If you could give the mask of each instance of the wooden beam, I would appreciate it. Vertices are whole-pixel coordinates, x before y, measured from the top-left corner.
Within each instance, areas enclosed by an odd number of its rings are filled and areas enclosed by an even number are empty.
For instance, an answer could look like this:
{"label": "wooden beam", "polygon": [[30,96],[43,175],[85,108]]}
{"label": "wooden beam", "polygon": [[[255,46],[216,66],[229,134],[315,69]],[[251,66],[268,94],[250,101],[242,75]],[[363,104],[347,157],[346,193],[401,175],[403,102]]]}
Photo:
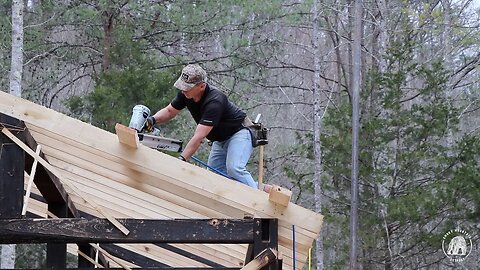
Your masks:
{"label": "wooden beam", "polygon": [[[66,268],[67,264],[67,244],[65,243],[51,242],[47,242],[46,263],[48,268],[62,269]],[[62,202],[58,203],[48,203],[48,212],[56,217],[67,218],[69,213],[68,208],[66,202]]]}
{"label": "wooden beam", "polygon": [[[241,245],[224,245],[220,244],[216,245],[180,244],[136,244],[129,247],[127,243],[121,246],[113,244],[100,244],[103,248],[116,257],[140,267],[165,267],[169,265],[179,265],[179,260],[185,265],[201,267],[222,267],[243,265],[243,260],[233,255],[240,254],[236,256],[243,257],[246,249]],[[78,209],[82,218],[95,218],[95,216],[82,211],[84,209]],[[42,200],[42,198],[33,193],[32,198],[36,200],[31,204],[41,204],[38,200]],[[223,246],[227,247],[232,250],[226,253],[223,249],[218,249]],[[33,218],[39,218],[44,216],[30,216]],[[119,263],[112,258],[109,259],[120,265]]]}
{"label": "wooden beam", "polygon": [[269,199],[270,201],[285,207],[288,206],[292,195],[292,192],[289,190],[276,185],[273,185],[269,194]]}
{"label": "wooden beam", "polygon": [[[25,100],[0,92],[0,111],[24,120],[37,139],[40,134],[44,137],[39,141],[43,147],[46,143],[59,150],[60,155],[52,155],[50,151],[46,155],[62,160],[71,159],[70,167],[64,170],[79,169],[90,171],[92,176],[87,179],[80,174],[72,175],[72,180],[81,185],[86,181],[99,185],[103,184],[97,177],[114,182],[122,178],[117,184],[141,189],[140,193],[157,196],[160,191],[168,196],[168,203],[177,204],[178,214],[173,215],[164,211],[161,205],[145,204],[152,208],[147,211],[138,213],[128,212],[126,216],[139,217],[156,217],[153,212],[168,217],[178,217],[193,212],[199,217],[220,216],[241,218],[245,212],[260,217],[279,217],[281,251],[285,254],[287,267],[291,265],[292,222],[297,225],[297,267],[305,260],[308,249],[318,234],[322,220],[321,215],[293,204],[285,207],[269,202],[267,194],[254,190],[235,182],[225,180],[190,164],[183,163],[157,151],[141,147],[135,150],[128,147],[120,147],[115,134],[109,133]],[[101,167],[101,172],[93,170],[89,167],[82,167],[76,162],[87,161],[96,164],[94,169]],[[236,249],[222,248],[212,250],[227,254],[236,254]],[[69,147],[70,151],[57,148],[59,143]],[[125,216],[123,210],[118,210],[118,215]],[[123,196],[131,198],[129,194],[119,193]],[[94,188],[84,186],[83,190]],[[189,202],[187,208],[182,202]],[[234,255],[238,260],[243,256]],[[117,191],[106,187],[111,192]],[[222,215],[211,215],[217,212]],[[115,178],[108,176],[113,174]]]}
{"label": "wooden beam", "polygon": [[[78,244],[78,252],[83,254],[90,259],[95,257],[96,252],[91,245],[83,243],[84,244]],[[83,256],[78,256],[77,260],[78,262],[78,267],[93,268],[96,262],[91,262],[94,260],[89,260]]]}
{"label": "wooden beam", "polygon": [[[24,151],[7,136],[0,134],[0,218],[20,218],[23,204],[24,176],[25,164]],[[14,132],[21,138],[19,139],[12,134],[15,139],[20,141],[24,139],[24,132],[25,126],[22,121],[0,113],[0,129],[5,130],[9,127],[16,130]]]}
{"label": "wooden beam", "polygon": [[259,270],[266,266],[270,265],[270,264],[274,263],[277,257],[277,251],[273,249],[269,248],[263,251],[255,257],[255,259],[248,263],[248,264],[241,268],[241,270]]}
{"label": "wooden beam", "polygon": [[[38,162],[39,161],[35,160],[32,166],[31,171],[28,177],[28,182],[27,187],[25,191],[24,202],[22,210],[22,216],[25,216],[28,207],[28,203],[30,198],[31,189],[33,184],[33,180],[35,176],[36,171]],[[40,154],[41,146],[39,145],[38,144],[35,152],[36,154]]]}
{"label": "wooden beam", "polygon": [[263,191],[263,183],[264,159],[264,145],[260,145],[259,148],[258,168],[258,189]]}
{"label": "wooden beam", "polygon": [[64,181],[77,195],[81,197],[87,202],[92,205],[95,209],[109,220],[113,224],[123,233],[128,236],[129,230],[121,224],[114,218],[109,214],[101,209],[99,205],[92,199],[87,196],[72,183],[71,181],[64,177],[59,177],[60,173],[56,169],[34,152],[30,148],[17,138],[7,129],[3,128],[1,131],[19,146],[26,152],[36,159],[45,167],[51,172]]}
{"label": "wooden beam", "polygon": [[101,252],[101,255],[106,257],[116,263],[124,269],[131,269],[128,265],[124,264],[121,260],[117,259],[121,257],[118,256],[118,254],[113,254],[116,256],[114,256],[107,251],[98,244],[91,244],[90,242],[90,246],[96,250],[96,252]]}
{"label": "wooden beam", "polygon": [[90,219],[64,218],[62,219],[18,219],[0,220],[0,243],[40,243],[45,242],[68,243],[216,243],[220,244],[245,243],[254,243],[254,227],[257,220],[202,219],[198,220],[187,219],[169,220],[127,219],[119,219],[119,222],[133,229],[127,237],[118,231],[105,219]]}
{"label": "wooden beam", "polygon": [[137,133],[137,131],[133,129],[119,123],[116,123],[115,128],[118,140],[120,143],[133,148],[137,149],[139,146],[139,139]]}
{"label": "wooden beam", "polygon": [[[78,256],[78,261],[79,259],[78,265],[81,266],[84,264],[84,263],[80,261],[80,258],[82,258],[82,260],[85,260],[89,262],[91,266],[92,265],[93,265],[97,268],[104,268],[103,266],[94,260],[86,254],[79,249],[77,250]],[[88,269],[88,266],[87,267]]]}
{"label": "wooden beam", "polygon": [[[132,251],[126,249],[114,244],[101,244],[100,247],[103,252],[109,253],[127,262],[140,267],[145,267],[149,268],[154,267],[169,267],[168,265],[152,259]],[[117,265],[121,262],[116,261]]]}
{"label": "wooden beam", "polygon": [[[256,219],[256,222],[254,228],[255,233],[254,238],[254,243],[250,244],[246,254],[245,265],[247,265],[259,255],[267,249],[278,250],[278,219]],[[271,267],[267,269],[275,269]]]}
{"label": "wooden beam", "polygon": [[48,269],[66,269],[66,244],[64,243],[47,243],[46,265]]}
{"label": "wooden beam", "polygon": [[[193,254],[192,252],[188,252],[187,250],[182,249],[170,244],[156,244],[157,246],[167,250],[175,253],[193,260],[204,264],[210,267],[223,267],[223,265],[215,262],[199,255]],[[221,255],[218,253],[217,258]]]}
{"label": "wooden beam", "polygon": [[[49,171],[41,164],[39,164],[37,169],[36,176],[33,180],[37,188],[40,192],[47,203],[61,203],[66,202],[68,206],[69,216],[76,217],[80,217],[76,208],[70,197],[64,188],[60,180],[53,173]],[[32,149],[36,149],[38,145],[34,138],[32,136],[28,129],[25,130],[26,144]],[[33,163],[37,162],[39,161],[30,155],[25,155],[25,161],[26,167],[33,167]],[[39,156],[43,159],[48,162],[43,152],[40,150]]]}
{"label": "wooden beam", "polygon": [[[238,267],[218,267],[208,268],[188,267],[173,267],[167,266],[169,267],[145,267],[147,268],[133,267],[129,269],[136,270],[143,270],[141,269],[150,270],[199,270],[203,269],[208,270],[239,270],[242,268]],[[84,270],[93,269],[91,268],[67,268],[65,269],[72,270]],[[44,269],[26,268],[22,268],[22,270],[42,270]],[[124,270],[124,268],[109,268],[107,269],[116,270]],[[9,270],[7,269],[1,269],[0,267],[0,270]]]}

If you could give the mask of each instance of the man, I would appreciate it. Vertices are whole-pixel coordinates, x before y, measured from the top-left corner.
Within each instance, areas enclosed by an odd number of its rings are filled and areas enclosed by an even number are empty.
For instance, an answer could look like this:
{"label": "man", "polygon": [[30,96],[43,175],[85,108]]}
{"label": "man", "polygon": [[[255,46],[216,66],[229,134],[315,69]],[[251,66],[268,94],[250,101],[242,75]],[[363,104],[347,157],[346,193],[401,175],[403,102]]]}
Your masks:
{"label": "man", "polygon": [[147,119],[145,126],[146,130],[151,130],[155,124],[166,123],[177,115],[185,106],[190,112],[197,125],[193,136],[189,141],[179,158],[185,161],[189,160],[199,148],[202,142],[206,138],[213,142],[208,161],[209,166],[218,170],[234,179],[251,187],[257,188],[257,184],[246,169],[247,163],[252,153],[253,149],[250,132],[243,124],[246,117],[246,113],[229,101],[225,94],[207,83],[207,74],[203,68],[195,64],[190,64],[183,68],[181,75],[173,86],[180,90],[170,104]]}

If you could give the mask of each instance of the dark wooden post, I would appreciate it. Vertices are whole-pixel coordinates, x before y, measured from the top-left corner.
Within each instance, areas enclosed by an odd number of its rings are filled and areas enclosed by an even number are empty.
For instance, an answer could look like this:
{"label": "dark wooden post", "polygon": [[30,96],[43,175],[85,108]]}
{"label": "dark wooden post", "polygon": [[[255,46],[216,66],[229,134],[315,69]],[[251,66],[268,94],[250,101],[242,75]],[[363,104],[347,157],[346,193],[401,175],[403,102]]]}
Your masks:
{"label": "dark wooden post", "polygon": [[[21,213],[23,204],[24,182],[25,158],[25,153],[21,148],[2,133],[0,133],[0,218],[4,219],[21,218]],[[21,140],[25,142],[24,134],[25,126],[23,122],[19,120],[3,114],[0,114],[0,128],[8,127],[10,131]]]}
{"label": "dark wooden post", "polygon": [[[47,268],[54,269],[66,269],[67,249],[67,243],[47,243],[47,256],[46,260]],[[54,203],[48,202],[48,211],[52,213],[56,216],[60,218],[64,218],[69,217],[69,213],[67,203]]]}
{"label": "dark wooden post", "polygon": [[[278,251],[278,219],[255,219],[254,232],[254,243],[249,245],[245,262],[246,264],[255,258],[259,254],[264,250],[268,248],[272,248]],[[278,263],[274,263],[261,269],[270,270],[274,270],[279,269]]]}
{"label": "dark wooden post", "polygon": [[[78,244],[78,249],[86,255],[94,260],[95,258],[96,251],[88,244]],[[78,255],[78,267],[81,268],[94,268],[94,264],[87,260],[87,259],[80,255]]]}

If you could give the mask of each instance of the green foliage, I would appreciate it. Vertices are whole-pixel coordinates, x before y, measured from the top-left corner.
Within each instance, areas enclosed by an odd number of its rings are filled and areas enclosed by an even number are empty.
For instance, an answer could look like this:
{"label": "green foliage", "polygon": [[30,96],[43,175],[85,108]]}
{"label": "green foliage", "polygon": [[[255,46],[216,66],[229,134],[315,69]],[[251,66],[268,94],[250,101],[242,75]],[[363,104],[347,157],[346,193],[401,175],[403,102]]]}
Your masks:
{"label": "green foliage", "polygon": [[16,258],[15,265],[16,268],[44,268],[46,265],[46,244],[16,244],[16,254],[19,254]]}
{"label": "green foliage", "polygon": [[[15,263],[15,268],[20,269],[45,269],[46,265],[47,245],[45,244],[16,244],[16,253],[17,255]],[[77,257],[67,252],[67,260],[66,262],[67,268],[73,268],[77,267],[78,263],[77,264],[78,259]]]}
{"label": "green foliage", "polygon": [[94,91],[84,97],[73,97],[68,100],[67,105],[74,116],[81,118],[85,121],[89,121],[94,125],[103,129],[113,131],[116,122],[127,124],[131,116],[132,108],[139,103],[152,109],[152,113],[168,104],[176,93],[173,89],[173,84],[176,79],[177,70],[166,70],[159,72],[144,69],[131,67],[125,70],[117,71],[110,71],[106,73],[98,80]]}
{"label": "green foliage", "polygon": [[[389,52],[390,70],[384,73],[370,74],[370,90],[362,92],[362,114],[360,136],[360,157],[361,209],[368,209],[361,214],[360,225],[362,248],[368,251],[369,258],[363,258],[373,263],[384,260],[385,254],[378,249],[385,250],[386,237],[385,226],[388,226],[388,237],[392,243],[401,238],[404,246],[403,256],[415,256],[419,253],[433,252],[438,249],[438,239],[450,223],[462,222],[465,226],[478,222],[480,190],[479,152],[480,136],[466,136],[455,142],[450,142],[449,137],[454,132],[458,131],[458,117],[459,111],[448,97],[447,73],[439,61],[432,64],[416,63],[410,54],[408,46],[404,49],[398,48]],[[332,193],[335,198],[348,202],[350,185],[351,141],[350,125],[351,121],[351,105],[345,100],[325,118],[322,138],[323,160],[323,167],[330,180],[325,182],[325,191]],[[335,220],[330,212],[325,221]],[[346,207],[343,213],[336,213],[342,216],[349,215]],[[415,86],[410,83],[411,77],[416,80]],[[432,226],[437,227],[436,231],[430,231]]]}

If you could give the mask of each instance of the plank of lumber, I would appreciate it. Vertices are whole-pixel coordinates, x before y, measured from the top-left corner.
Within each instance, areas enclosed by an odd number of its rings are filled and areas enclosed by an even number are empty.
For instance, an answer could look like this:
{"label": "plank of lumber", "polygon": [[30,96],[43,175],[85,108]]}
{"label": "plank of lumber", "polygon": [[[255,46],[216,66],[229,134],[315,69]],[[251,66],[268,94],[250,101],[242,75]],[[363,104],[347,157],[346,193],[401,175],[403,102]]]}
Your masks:
{"label": "plank of lumber", "polygon": [[[273,207],[265,195],[233,182],[217,184],[225,180],[209,172],[185,163],[180,163],[174,159],[150,149],[146,149],[142,147],[135,151],[128,151],[129,147],[118,147],[116,136],[84,123],[27,101],[12,96],[5,93],[0,93],[0,111],[14,116],[25,121],[28,127],[35,126],[40,132],[47,131],[57,137],[62,141],[71,140],[71,144],[91,152],[103,158],[119,163],[125,166],[122,173],[142,182],[148,180],[148,185],[161,189],[166,189],[179,196],[201,204],[205,207],[209,207],[227,214],[226,209],[231,208],[236,209],[243,218],[243,213],[250,213],[256,216],[274,216],[280,219],[279,225],[283,225],[287,233],[292,223],[303,222],[299,225],[299,234],[302,230],[308,240],[305,244],[309,246],[320,230],[322,219],[321,215],[292,204],[288,208]],[[287,248],[292,248],[286,241],[282,244]],[[289,234],[284,233],[283,237],[288,238]],[[191,181],[193,177],[196,181]]]}
{"label": "plank of lumber", "polygon": [[246,265],[240,269],[243,270],[259,270],[264,267],[274,262],[277,257],[277,251],[273,249],[269,248],[268,248],[259,253],[255,258]]}
{"label": "plank of lumber", "polygon": [[254,243],[254,227],[259,221],[252,219],[183,219],[169,220],[146,219],[120,219],[122,223],[133,229],[127,237],[120,231],[114,230],[114,226],[106,219],[96,218],[88,218],[33,219],[27,218],[21,219],[0,219],[0,243],[4,244],[17,243],[40,243],[45,242],[68,243],[216,243],[234,244],[241,243]]}
{"label": "plank of lumber", "polygon": [[77,250],[78,255],[79,255],[87,260],[91,263],[97,267],[95,268],[105,268],[102,265],[95,261],[87,255],[79,250]]}
{"label": "plank of lumber", "polygon": [[[78,185],[91,185],[92,192],[98,193],[97,198],[104,200],[109,201],[113,204],[120,203],[120,207],[134,211],[143,212],[147,213],[149,209],[156,210],[158,215],[167,214],[168,217],[178,218],[185,217],[227,217],[229,216],[204,207],[207,212],[202,215],[195,214],[192,209],[198,211],[199,206],[185,198],[175,198],[172,194],[148,185],[146,182],[141,179],[137,182],[133,181],[126,176],[118,173],[122,170],[116,163],[109,164],[108,161],[94,162],[92,158],[85,157],[78,161],[68,158],[71,156],[65,156],[65,161],[58,160],[54,158],[50,157],[50,162],[55,165],[68,171],[62,173],[73,179],[78,179]],[[84,169],[70,165],[68,163],[81,162]],[[59,143],[58,147],[70,152],[68,147]],[[121,184],[130,185],[137,187],[141,187],[141,191]],[[172,204],[171,201],[182,199],[178,204]],[[155,191],[150,194],[145,194],[142,191]],[[163,207],[167,207],[164,212],[158,212]],[[304,241],[300,239],[302,234],[299,232],[300,243]],[[178,206],[180,205],[185,206],[185,210]],[[111,195],[116,197],[110,197],[109,190],[111,190]],[[52,154],[56,154],[50,150],[46,149]],[[285,234],[291,236],[290,231]],[[94,170],[98,174],[93,174]],[[291,224],[287,229],[291,229]]]}
{"label": "plank of lumber", "polygon": [[[96,181],[97,185],[102,184],[102,186],[92,186],[92,189],[103,190],[99,194],[105,195],[105,190],[116,185],[112,180],[119,181],[123,179],[123,183],[130,186],[139,188],[159,198],[167,198],[168,203],[175,202],[177,210],[181,209],[180,205],[184,206],[186,201],[192,204],[185,208],[189,211],[193,210],[197,211],[201,205],[195,205],[195,201],[193,196],[187,195],[180,197],[175,197],[172,193],[164,192],[171,189],[163,186],[149,175],[140,174],[135,171],[135,176],[131,175],[132,171],[127,167],[126,169],[120,162],[120,161],[97,157],[93,153],[86,151],[87,149],[81,147],[80,143],[63,138],[63,141],[50,142],[49,150],[45,150],[50,154],[49,160],[60,167],[76,173],[77,177],[69,177],[77,180],[77,184],[82,185],[88,182],[86,178],[78,178],[90,175],[92,183]],[[315,237],[314,235],[307,237],[301,237],[300,228],[298,229],[297,244],[297,251],[304,251],[305,254],[297,254],[297,265],[301,264],[300,260],[306,259],[306,254],[310,245],[311,238]],[[40,130],[36,127],[30,126],[30,131],[35,132],[35,136],[44,146],[49,138],[56,138],[57,136],[44,130]],[[287,246],[291,244],[291,224],[286,224],[282,221],[283,227],[279,229],[284,231],[283,237],[279,237],[279,242]],[[243,211],[232,207],[229,205],[222,205],[223,208],[221,216],[227,216],[232,217],[231,210],[234,216],[243,216]],[[65,152],[61,157],[66,163],[59,164],[50,156],[60,156],[62,150]],[[86,170],[78,171],[79,167],[67,164],[69,163],[79,165]],[[291,252],[285,249],[284,253],[287,254],[287,258],[291,259]],[[128,212],[120,210],[116,214],[123,216]],[[211,208],[218,208],[218,202],[212,201],[216,204],[209,207]],[[220,215],[218,214],[205,213],[208,217]],[[138,193],[138,191],[130,190],[124,196],[129,196],[129,192]],[[51,147],[58,148],[57,153],[52,151]],[[213,213],[213,209],[209,209],[207,206],[203,208]],[[305,235],[310,235],[309,231],[304,231]],[[123,199],[122,194],[116,194]],[[97,197],[97,200],[103,200],[104,195],[101,199]],[[71,147],[73,145],[78,146],[78,148]],[[72,155],[78,156],[78,159],[73,157]],[[132,215],[134,215],[134,209],[132,209]],[[48,136],[42,135],[43,133],[48,134]],[[132,208],[127,206],[125,209]],[[268,194],[260,193],[266,196]],[[147,202],[145,205],[150,206]],[[184,215],[187,216],[192,213]],[[106,201],[110,200],[109,197]],[[152,198],[149,199],[153,202]],[[96,172],[96,174],[91,173]]]}
{"label": "plank of lumber", "polygon": [[[186,163],[154,150],[146,148],[141,148],[134,152],[114,153],[122,150],[117,147],[112,150],[111,155],[94,149],[87,149],[84,144],[53,134],[49,131],[28,125],[37,138],[40,133],[52,138],[57,138],[62,141],[54,143],[68,142],[68,145],[63,145],[58,147],[65,150],[65,156],[74,155],[80,160],[86,160],[110,168],[113,173],[120,173],[143,184],[169,191],[171,193],[198,203],[208,208],[215,209],[222,207],[221,211],[231,217],[243,217],[244,213],[267,213],[266,217],[278,217],[283,220],[287,219],[293,222],[305,220],[298,226],[312,232],[312,239],[316,236],[319,225],[322,219],[321,215],[293,204],[286,208],[273,208],[269,202],[259,201],[258,195],[269,197],[264,192],[258,191],[258,194],[250,194],[256,191],[244,185],[232,181],[226,180],[212,172],[207,171],[190,164]],[[188,181],[192,177],[201,177],[209,183],[202,183],[208,185],[208,189],[195,181]],[[246,206],[236,200],[247,201],[245,198],[256,202]],[[223,180],[225,185],[235,185],[235,187],[227,188],[217,184]],[[133,160],[136,156],[139,160],[133,164],[126,164],[126,160]],[[154,163],[159,158],[158,154],[166,158],[160,163]],[[185,173],[184,177],[176,177],[181,173]],[[102,145],[108,144],[109,139],[101,140],[106,142]],[[165,175],[172,171],[173,176]],[[159,166],[167,170],[160,171]],[[291,223],[285,226],[291,229]],[[150,164],[149,166],[141,166],[145,163]],[[170,162],[178,162],[175,166]],[[42,140],[42,145],[46,144]],[[151,156],[156,158],[148,158]]]}
{"label": "plank of lumber", "polygon": [[[92,171],[99,171],[92,167],[87,170],[70,166],[66,163],[50,158],[51,163],[62,168],[68,169],[69,172],[62,173],[71,178],[75,178],[73,174],[71,175],[68,173],[75,173],[77,177],[84,177],[77,184],[80,186],[92,184],[89,193],[90,196],[97,197],[98,202],[104,201],[109,203],[107,207],[119,205],[118,211],[122,210],[125,215],[128,209],[133,213],[137,211],[140,213],[144,212],[147,216],[154,217],[155,215],[148,214],[150,209],[158,211],[158,208],[153,208],[158,200],[158,207],[165,207],[165,204],[171,204],[168,202],[161,202],[161,198],[165,198],[166,193],[158,194],[157,196],[153,196],[146,194],[139,194],[139,191],[131,188],[128,188],[110,179],[118,180],[125,176],[114,174],[106,174],[105,177],[93,174]],[[172,213],[167,215],[169,217],[181,218],[182,217],[207,217],[213,215],[201,216],[197,215],[188,208],[184,211],[180,211],[181,209],[178,205],[172,204],[171,209],[179,214]],[[157,215],[161,217],[171,211],[165,209],[166,212],[157,212]],[[133,186],[140,186],[147,188],[145,183],[139,182]],[[227,215],[216,213],[212,216],[221,217],[227,217]],[[125,179],[126,184],[133,184],[131,180]],[[115,193],[109,193],[109,188],[115,190]],[[299,234],[300,243],[307,241],[301,239]],[[138,198],[134,200],[129,198],[133,196]],[[179,205],[184,205],[186,202],[179,202]],[[305,249],[308,250],[309,246],[305,246]],[[137,202],[139,198],[142,202]],[[115,168],[114,164],[110,165]],[[62,145],[59,146],[64,149]],[[104,162],[100,162],[104,165]],[[149,189],[154,187],[148,187]],[[161,190],[156,191],[161,192]],[[291,235],[291,233],[286,234]]]}
{"label": "plank of lumber", "polygon": [[139,146],[139,139],[136,130],[133,129],[119,123],[116,123],[115,128],[118,139],[119,142],[130,147],[137,149]]}
{"label": "plank of lumber", "polygon": [[[133,154],[127,149],[119,148],[114,135],[77,120],[30,102],[12,96],[5,93],[0,93],[0,111],[14,112],[14,116],[28,123],[38,125],[65,138],[80,142],[84,147],[87,145],[101,152],[110,158],[114,157],[124,164],[132,169],[150,174],[157,177],[162,176],[162,180],[172,180],[183,189],[187,187],[192,188],[199,193],[208,193],[212,196],[228,205],[234,204],[241,208],[248,207],[253,214],[256,208],[260,212],[298,221],[303,220],[304,226],[315,233],[319,233],[322,216],[298,206],[285,208],[283,212],[274,213],[268,203],[260,199],[261,190],[257,193],[247,186],[231,181],[229,185],[235,185],[235,187],[226,187],[219,185],[219,181],[226,181],[222,177],[198,167],[178,160],[155,150],[141,147]],[[191,177],[201,177],[203,181],[191,181]],[[157,162],[161,155],[162,162]],[[71,127],[65,130],[65,125]]]}
{"label": "plank of lumber", "polygon": [[81,191],[76,188],[74,184],[70,182],[67,178],[62,178],[56,169],[37,154],[32,150],[25,144],[11,133],[7,128],[4,128],[0,131],[3,133],[19,146],[26,152],[33,157],[47,169],[60,179],[61,179],[78,195],[83,198],[89,203],[93,206],[121,231],[126,235],[129,235],[129,230],[107,213],[101,209],[99,205],[97,204],[91,199],[84,196]]}
{"label": "plank of lumber", "polygon": [[[204,245],[194,244],[172,244],[170,245],[199,256],[207,260],[218,263],[219,265],[232,266],[237,266],[242,263],[245,256],[246,249],[246,245],[230,245],[208,244]],[[120,244],[120,246],[126,249],[130,249],[136,253],[162,262],[168,265],[179,265],[177,266],[188,265],[194,267],[208,267],[208,266],[183,255],[183,256],[167,250],[163,246],[158,246],[150,244],[137,244],[133,245],[125,244]],[[77,201],[82,200],[74,194],[72,194],[72,198],[79,207],[78,211],[83,211],[87,210],[86,212],[93,215],[99,215],[93,208],[89,210],[85,209],[86,205],[80,205]],[[39,205],[39,209],[44,209],[40,212],[42,216],[46,217],[46,211],[47,207],[45,203],[32,199],[32,203],[29,206],[29,213],[32,206]],[[144,219],[153,218],[158,218],[156,212],[145,216],[139,215],[137,211],[134,216],[129,216],[132,218],[140,218]],[[33,189],[32,192],[36,194],[40,194],[38,190]],[[228,248],[228,252],[225,252],[225,249],[219,249],[220,247],[224,247]],[[98,204],[102,202],[97,199]],[[110,205],[115,203],[115,202],[108,204]]]}
{"label": "plank of lumber", "polygon": [[264,163],[264,145],[260,145],[259,148],[258,168],[258,188],[259,190],[263,190],[263,175],[264,167],[263,169]]}
{"label": "plank of lumber", "polygon": [[[26,215],[29,200],[34,177],[36,172],[38,161],[39,160],[35,159],[31,169],[31,172],[28,178],[28,182],[27,187],[25,192],[23,208],[22,209],[22,216]],[[41,150],[41,146],[39,145],[37,145],[35,154],[39,155]]]}
{"label": "plank of lumber", "polygon": [[101,252],[102,254],[116,263],[122,267],[123,269],[130,270],[131,268],[120,260],[114,256],[112,255],[104,249],[102,248],[97,244],[90,244],[91,246],[97,250],[97,252]]}
{"label": "plank of lumber", "polygon": [[[37,166],[36,176],[33,182],[47,202],[57,203],[58,202],[66,202],[68,208],[69,216],[75,217],[79,216],[78,212],[75,206],[71,200],[63,185],[59,179],[52,173],[42,166]],[[33,137],[29,130],[27,129],[25,130],[26,142],[30,149],[36,149],[39,144],[37,142]],[[25,155],[25,167],[32,167],[36,159],[29,155]],[[46,160],[45,154],[41,151],[39,156]]]}
{"label": "plank of lumber", "polygon": [[289,190],[276,185],[273,185],[270,192],[269,193],[269,200],[277,204],[284,206],[288,206],[292,195],[292,192]]}

